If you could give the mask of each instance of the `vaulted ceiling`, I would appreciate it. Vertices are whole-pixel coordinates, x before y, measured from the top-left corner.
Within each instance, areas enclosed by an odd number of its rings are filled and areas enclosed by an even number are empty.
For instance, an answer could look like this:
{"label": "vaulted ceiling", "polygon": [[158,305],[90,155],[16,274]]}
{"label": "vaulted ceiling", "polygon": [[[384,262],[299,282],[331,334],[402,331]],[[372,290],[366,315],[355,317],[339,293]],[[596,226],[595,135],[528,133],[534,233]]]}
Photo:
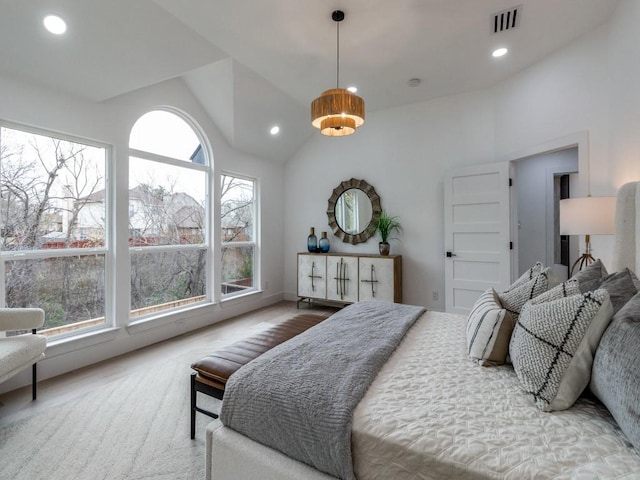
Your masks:
{"label": "vaulted ceiling", "polygon": [[[0,0],[0,72],[19,80],[66,92],[96,103],[169,79],[182,78],[234,147],[272,161],[287,161],[316,132],[309,123],[309,103],[323,91],[336,86],[336,25],[331,19],[331,11],[341,8],[347,16],[340,26],[340,87],[356,85],[368,112],[488,87],[524,69],[607,21],[619,0],[277,0]],[[518,25],[506,31],[493,33],[492,14],[518,7]],[[42,18],[52,12],[65,18],[69,29],[64,36],[53,36],[42,28]],[[502,45],[510,50],[505,57],[494,59],[490,52]],[[277,136],[269,135],[270,126],[278,124],[281,130]],[[409,79],[421,79],[419,86],[408,86]]]}

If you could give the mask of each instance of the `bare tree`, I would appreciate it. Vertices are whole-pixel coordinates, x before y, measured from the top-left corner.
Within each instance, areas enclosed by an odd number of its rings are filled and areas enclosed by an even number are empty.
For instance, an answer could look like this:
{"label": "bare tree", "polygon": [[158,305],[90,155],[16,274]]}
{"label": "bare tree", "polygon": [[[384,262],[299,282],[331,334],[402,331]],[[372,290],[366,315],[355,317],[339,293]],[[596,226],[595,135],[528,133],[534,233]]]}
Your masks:
{"label": "bare tree", "polygon": [[[76,227],[78,216],[90,198],[104,182],[101,164],[85,157],[91,147],[60,139],[2,128],[0,158],[0,224],[2,236],[2,250],[30,250],[46,248],[47,234],[58,232],[63,236],[55,241],[68,247],[77,236]],[[104,313],[103,306],[89,305],[91,299],[77,291],[78,286],[90,283],[86,280],[97,272],[85,270],[72,272],[72,264],[79,261],[93,265],[96,261],[65,257],[53,261],[17,260],[5,263],[7,273],[5,280],[7,304],[11,306],[40,305],[47,311],[47,327],[53,315],[78,321],[77,316],[98,310]],[[100,274],[105,274],[102,267]]]}
{"label": "bare tree", "polygon": [[221,202],[221,223],[223,230],[223,242],[230,242],[235,240],[240,237],[246,237],[253,227],[253,204],[254,202],[252,186],[245,181],[232,176],[222,175]]}
{"label": "bare tree", "polygon": [[234,247],[232,243],[252,240],[254,225],[254,201],[253,182],[223,174],[221,188],[221,222],[223,246],[222,251],[222,276],[223,282],[252,278],[253,274],[253,250],[246,248]]}
{"label": "bare tree", "polygon": [[[168,181],[160,185],[153,183],[143,183],[130,190],[130,227],[140,235],[134,240],[139,245],[160,244],[164,245],[199,244],[204,241],[206,207],[186,193],[175,191],[175,183]],[[132,310],[161,303],[201,296],[205,293],[206,248],[196,250],[159,252],[150,253],[136,252],[131,261],[131,286]]]}

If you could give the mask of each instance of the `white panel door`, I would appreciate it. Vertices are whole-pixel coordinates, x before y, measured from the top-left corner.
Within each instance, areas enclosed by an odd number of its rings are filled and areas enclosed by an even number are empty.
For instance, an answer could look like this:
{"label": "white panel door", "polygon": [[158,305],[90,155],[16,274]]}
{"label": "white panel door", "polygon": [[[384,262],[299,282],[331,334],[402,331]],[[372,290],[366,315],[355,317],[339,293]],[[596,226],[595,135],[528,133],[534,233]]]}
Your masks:
{"label": "white panel door", "polygon": [[359,257],[359,301],[376,300],[394,302],[394,262],[392,258]]}
{"label": "white panel door", "polygon": [[336,301],[353,303],[358,301],[358,257],[354,256],[327,256],[327,299]]}
{"label": "white panel door", "polygon": [[308,298],[325,298],[326,294],[326,256],[320,255],[312,255],[298,254],[298,296]]}
{"label": "white panel door", "polygon": [[490,287],[500,290],[505,289],[510,283],[510,270],[511,258],[510,241],[509,162],[504,162],[456,169],[447,174],[444,181],[445,259],[445,284],[446,312],[467,313],[481,293]]}

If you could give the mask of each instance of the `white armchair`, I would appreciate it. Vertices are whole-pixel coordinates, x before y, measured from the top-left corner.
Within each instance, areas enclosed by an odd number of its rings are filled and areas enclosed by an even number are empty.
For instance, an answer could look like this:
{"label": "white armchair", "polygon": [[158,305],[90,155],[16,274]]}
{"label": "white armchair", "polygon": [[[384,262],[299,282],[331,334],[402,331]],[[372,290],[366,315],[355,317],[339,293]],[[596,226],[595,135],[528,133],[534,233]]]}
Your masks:
{"label": "white armchair", "polygon": [[0,337],[0,384],[28,367],[32,365],[32,398],[36,400],[37,392],[36,386],[37,380],[36,363],[43,358],[46,347],[46,337],[36,333],[36,329],[44,325],[44,310],[36,308],[0,308],[0,332],[27,330],[32,330],[32,334],[7,337]]}

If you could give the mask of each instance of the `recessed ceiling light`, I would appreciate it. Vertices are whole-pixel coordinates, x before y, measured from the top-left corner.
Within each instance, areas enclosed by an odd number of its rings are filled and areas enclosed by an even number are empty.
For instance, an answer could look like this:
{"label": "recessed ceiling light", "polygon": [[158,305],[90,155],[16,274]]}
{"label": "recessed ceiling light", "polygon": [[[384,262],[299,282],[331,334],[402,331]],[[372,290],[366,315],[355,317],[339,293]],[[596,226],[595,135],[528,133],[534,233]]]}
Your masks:
{"label": "recessed ceiling light", "polygon": [[277,126],[273,126],[270,130],[271,135],[277,135],[279,133],[280,129],[280,127],[276,125]]}
{"label": "recessed ceiling light", "polygon": [[411,87],[416,87],[420,85],[421,83],[421,79],[417,78],[412,78],[407,81],[407,85]]}
{"label": "recessed ceiling light", "polygon": [[67,28],[66,23],[61,17],[54,15],[49,15],[45,17],[43,22],[45,27],[50,33],[58,35],[65,33]]}
{"label": "recessed ceiling light", "polygon": [[495,50],[494,50],[492,54],[493,57],[501,57],[507,54],[508,50],[507,48],[499,48]]}
{"label": "recessed ceiling light", "polygon": [[351,86],[346,89],[352,93],[356,93],[358,91],[357,87],[353,86]]}

